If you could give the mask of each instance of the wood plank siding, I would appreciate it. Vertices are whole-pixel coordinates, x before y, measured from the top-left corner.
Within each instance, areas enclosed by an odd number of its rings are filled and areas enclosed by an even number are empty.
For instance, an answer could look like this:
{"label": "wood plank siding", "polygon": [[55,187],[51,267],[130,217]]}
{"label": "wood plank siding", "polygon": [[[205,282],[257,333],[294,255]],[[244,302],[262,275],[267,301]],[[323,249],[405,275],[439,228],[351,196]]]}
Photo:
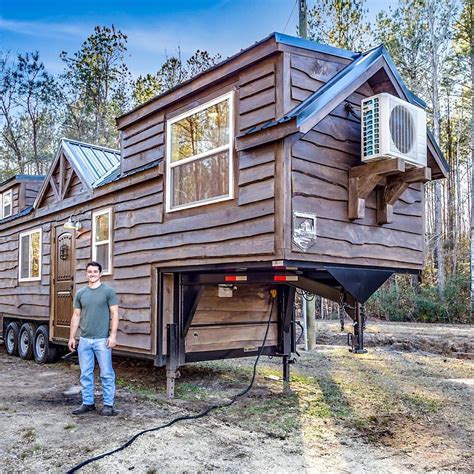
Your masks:
{"label": "wood plank siding", "polygon": [[[272,307],[271,299],[269,291],[270,287],[241,286],[234,290],[232,297],[218,297],[218,290],[216,285],[205,289],[201,297],[192,323],[185,340],[186,352],[197,352],[246,348],[251,349],[253,353],[260,346],[263,339]],[[276,308],[273,308],[271,323],[266,343],[267,346],[277,345],[278,335],[278,325]]]}
{"label": "wood plank siding", "polygon": [[[292,190],[292,210],[314,213],[317,217],[317,242],[304,253],[293,243],[287,258],[346,264],[381,266],[421,269],[423,264],[423,191],[421,184],[413,184],[402,195],[395,205],[393,223],[381,226],[377,224],[376,211],[375,191],[367,198],[365,219],[348,220],[348,172],[349,168],[360,164],[360,101],[374,93],[366,82],[343,103],[339,105],[316,126],[292,145],[291,150]],[[346,101],[352,105],[354,114],[348,112],[345,106]]]}

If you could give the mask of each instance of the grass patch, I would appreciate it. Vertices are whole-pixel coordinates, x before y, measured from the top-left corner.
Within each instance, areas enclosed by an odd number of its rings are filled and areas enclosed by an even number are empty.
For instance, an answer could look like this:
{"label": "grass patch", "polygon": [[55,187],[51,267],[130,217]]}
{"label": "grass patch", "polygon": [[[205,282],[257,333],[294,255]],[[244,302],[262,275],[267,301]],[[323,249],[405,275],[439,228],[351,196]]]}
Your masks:
{"label": "grass patch", "polygon": [[24,460],[33,455],[34,455],[42,450],[40,449],[42,449],[40,445],[37,444],[27,449],[20,454],[20,459]]}
{"label": "grass patch", "polygon": [[441,406],[441,402],[433,397],[427,394],[412,392],[414,393],[408,394],[403,394],[401,397],[401,402],[406,405],[409,409],[417,414],[433,414],[438,412]]}
{"label": "grass patch", "polygon": [[189,400],[197,398],[202,398],[208,394],[206,389],[196,384],[187,382],[183,382],[176,385],[176,393],[177,397],[185,400]]}
{"label": "grass patch", "polygon": [[297,394],[282,395],[279,393],[262,398],[247,398],[236,404],[221,412],[223,417],[242,427],[252,431],[260,431],[265,433],[270,436],[282,439],[301,428],[301,419],[299,407],[299,398]]}
{"label": "grass patch", "polygon": [[116,379],[116,386],[122,388],[126,389],[133,393],[144,396],[144,397],[152,399],[156,399],[157,393],[165,391],[161,388],[153,388],[145,386],[140,384],[132,383],[120,378]]}
{"label": "grass patch", "polygon": [[69,423],[64,426],[64,430],[70,430],[74,429],[77,425],[73,423]]}
{"label": "grass patch", "polygon": [[36,432],[35,428],[29,427],[31,428],[26,428],[22,430],[22,437],[25,441],[30,442],[34,441],[36,438]]}

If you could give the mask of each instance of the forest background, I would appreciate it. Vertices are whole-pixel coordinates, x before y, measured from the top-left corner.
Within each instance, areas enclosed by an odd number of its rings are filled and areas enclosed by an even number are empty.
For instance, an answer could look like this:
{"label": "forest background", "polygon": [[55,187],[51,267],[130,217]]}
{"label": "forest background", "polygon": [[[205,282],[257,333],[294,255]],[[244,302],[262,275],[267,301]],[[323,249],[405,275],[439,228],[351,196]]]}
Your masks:
{"label": "forest background", "polygon": [[[427,103],[428,125],[433,132],[450,166],[448,179],[426,184],[426,268],[421,275],[398,275],[393,277],[366,303],[367,314],[390,320],[462,323],[472,322],[474,291],[473,160],[473,83],[474,77],[473,0],[400,0],[396,6],[378,14],[373,22],[369,22],[364,0],[317,0],[307,11],[307,31],[300,27],[299,34],[320,42],[355,51],[362,51],[383,43],[390,53],[408,88]],[[133,78],[127,66],[127,34],[111,25],[95,27],[77,52],[61,52],[62,73],[53,75],[47,70],[38,51],[26,51],[15,55],[7,50],[0,50],[0,182],[16,174],[46,174],[62,136],[118,149],[118,134],[115,124],[115,117],[179,84],[219,62],[222,56],[199,50],[184,58],[179,48],[154,71]],[[338,312],[336,305],[319,300],[318,311],[328,317]],[[293,9],[302,2],[295,0]]]}

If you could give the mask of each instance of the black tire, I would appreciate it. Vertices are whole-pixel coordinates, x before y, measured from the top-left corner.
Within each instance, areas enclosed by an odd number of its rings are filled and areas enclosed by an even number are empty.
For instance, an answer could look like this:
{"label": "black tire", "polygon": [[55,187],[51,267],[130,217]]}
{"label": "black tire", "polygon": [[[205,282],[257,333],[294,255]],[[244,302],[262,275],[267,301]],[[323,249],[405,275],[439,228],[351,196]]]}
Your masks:
{"label": "black tire", "polygon": [[34,338],[33,351],[35,362],[39,364],[43,364],[50,363],[54,361],[56,357],[58,348],[50,343],[49,342],[49,331],[47,325],[41,325],[36,330]]}
{"label": "black tire", "polygon": [[33,358],[33,351],[34,337],[36,328],[34,324],[27,322],[21,326],[19,333],[18,340],[18,353],[20,357],[25,360],[29,360]]}
{"label": "black tire", "polygon": [[18,356],[18,346],[20,326],[17,322],[13,321],[8,324],[6,331],[4,341],[7,353],[12,356]]}

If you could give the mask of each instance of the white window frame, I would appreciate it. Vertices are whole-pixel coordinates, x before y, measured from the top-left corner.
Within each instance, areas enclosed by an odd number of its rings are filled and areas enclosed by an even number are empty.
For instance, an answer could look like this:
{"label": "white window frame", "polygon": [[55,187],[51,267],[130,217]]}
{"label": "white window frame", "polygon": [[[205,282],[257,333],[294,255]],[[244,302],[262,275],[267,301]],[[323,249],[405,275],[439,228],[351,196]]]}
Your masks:
{"label": "white window frame", "polygon": [[[19,282],[24,282],[41,281],[42,275],[42,229],[43,228],[39,227],[19,234],[19,241],[18,278]],[[22,278],[21,274],[22,252],[22,238],[26,236],[30,236],[33,234],[39,232],[39,247],[40,245],[39,254],[39,273],[38,277],[32,277]],[[31,251],[32,253],[32,247],[30,244],[28,249],[29,255],[29,260],[28,258],[29,266],[29,273],[31,269],[30,266],[32,259]],[[31,237],[30,242],[31,244]]]}
{"label": "white window frame", "polygon": [[0,219],[3,219],[3,195],[4,194],[0,193]]}
{"label": "white window frame", "polygon": [[[6,191],[2,194],[1,205],[1,218],[5,218],[10,217],[13,213],[13,193],[11,189],[7,191]],[[4,214],[4,207],[5,197],[6,195],[10,195],[10,212],[8,215]]]}
{"label": "white window frame", "polygon": [[[110,275],[113,273],[112,264],[112,230],[113,226],[112,221],[112,208],[108,208],[97,211],[94,211],[92,215],[92,260],[97,261],[97,246],[108,244],[109,245],[108,260],[108,271],[105,271],[101,274],[106,275]],[[98,244],[97,244],[95,239],[97,230],[96,227],[96,217],[104,214],[108,214],[109,218],[109,231],[108,240],[102,241]]]}
{"label": "white window frame", "polygon": [[[168,213],[211,204],[234,199],[234,159],[233,155],[234,149],[234,92],[230,92],[183,113],[167,121],[166,148],[166,212]],[[187,117],[210,107],[224,101],[229,100],[229,144],[216,148],[173,163],[171,160],[171,125]],[[208,156],[215,155],[227,149],[229,153],[229,194],[225,196],[203,200],[198,202],[171,207],[172,187],[171,172],[172,168],[191,162],[199,160]]]}

